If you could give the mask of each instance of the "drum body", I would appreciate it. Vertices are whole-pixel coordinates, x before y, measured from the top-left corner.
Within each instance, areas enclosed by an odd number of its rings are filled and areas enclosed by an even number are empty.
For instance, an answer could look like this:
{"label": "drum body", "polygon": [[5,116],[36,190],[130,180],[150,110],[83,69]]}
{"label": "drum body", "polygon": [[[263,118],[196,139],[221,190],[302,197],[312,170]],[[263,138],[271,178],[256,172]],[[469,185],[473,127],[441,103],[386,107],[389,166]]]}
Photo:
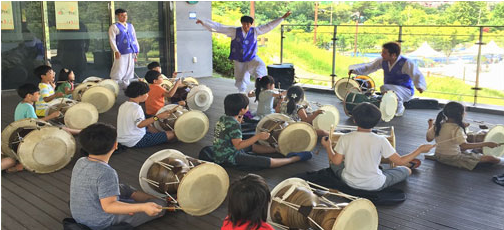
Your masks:
{"label": "drum body", "polygon": [[183,210],[190,215],[199,216],[207,214],[219,207],[226,197],[229,184],[229,177],[226,171],[220,166],[216,164],[202,161],[188,157],[176,150],[172,149],[166,149],[155,153],[148,158],[144,163],[140,171],[139,179],[140,185],[145,192],[155,196],[162,197],[167,196],[176,197],[175,203]]}
{"label": "drum body", "polygon": [[[315,229],[336,230],[343,229],[378,229],[378,216],[376,208],[369,200],[351,196],[339,192],[337,193],[331,192],[327,189],[313,184],[312,185],[318,187],[319,195],[314,194],[315,188],[311,188],[307,182],[298,178],[289,178],[277,185],[271,192],[272,200],[268,212],[268,221],[276,223],[288,228],[299,229],[306,229],[310,228]],[[343,197],[352,201],[349,203],[336,203],[325,198],[327,194]],[[300,211],[302,206],[305,211]]]}
{"label": "drum body", "polygon": [[[160,119],[154,123],[155,128],[161,131],[174,131],[177,139],[185,143],[192,143],[196,142],[200,140],[205,136],[208,131],[209,127],[209,122],[208,118],[205,114],[200,111],[195,110],[189,111],[180,106],[172,104],[170,104],[161,108],[156,114],[158,114],[167,111],[173,111],[171,115],[166,119]],[[172,110],[177,109],[174,111]]]}
{"label": "drum body", "polygon": [[287,116],[282,114],[274,113],[261,118],[256,128],[256,133],[263,132],[269,132],[271,137],[267,140],[260,140],[259,143],[263,145],[269,146],[277,149],[285,156],[292,152],[311,151],[316,146],[317,136],[315,129],[310,124],[303,122],[295,122]]}
{"label": "drum body", "polygon": [[344,107],[345,114],[350,117],[351,117],[352,113],[352,110],[358,105],[364,102],[368,102],[377,106],[378,107],[380,106],[380,102],[379,98],[371,96],[369,96],[363,93],[353,92],[348,92],[343,102],[344,103],[343,107]]}
{"label": "drum body", "polygon": [[57,98],[48,103],[49,105],[45,116],[47,116],[54,112],[59,110],[63,114],[59,117],[51,120],[50,122],[64,124],[68,127],[74,129],[83,129],[90,125],[95,123],[98,121],[99,115],[98,111],[92,104],[84,102],[80,102],[73,100],[64,98],[64,99]]}
{"label": "drum body", "polygon": [[74,155],[76,148],[75,140],[71,134],[57,127],[53,127],[48,123],[39,121],[35,119],[24,119],[11,123],[2,133],[2,151],[9,156],[19,160],[27,170],[37,173],[48,173],[56,171],[66,166],[71,160]]}
{"label": "drum body", "polygon": [[371,94],[375,91],[375,84],[373,80],[369,77],[364,75],[360,75],[355,77],[349,78],[344,78],[340,79],[335,83],[334,88],[335,93],[338,98],[343,101],[348,93],[351,92],[357,93],[358,92],[364,93]]}
{"label": "drum body", "polygon": [[[394,126],[389,126],[385,127],[374,127],[372,130],[375,134],[380,135],[386,137],[386,138],[392,146],[392,147],[396,148],[396,142]],[[333,147],[333,149],[336,145],[340,137],[347,133],[354,132],[352,131],[357,131],[357,126],[344,126],[342,125],[335,129],[334,132],[329,135],[331,139]]]}

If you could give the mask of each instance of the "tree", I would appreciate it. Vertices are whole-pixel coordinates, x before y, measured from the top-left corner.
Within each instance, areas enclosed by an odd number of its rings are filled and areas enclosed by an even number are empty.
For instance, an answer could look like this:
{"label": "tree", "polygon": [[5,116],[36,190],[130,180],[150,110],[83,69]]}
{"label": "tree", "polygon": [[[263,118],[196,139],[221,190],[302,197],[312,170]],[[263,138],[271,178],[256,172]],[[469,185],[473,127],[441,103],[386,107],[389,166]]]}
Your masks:
{"label": "tree", "polygon": [[450,24],[457,21],[462,25],[479,25],[484,24],[488,21],[488,17],[489,13],[486,7],[488,3],[484,2],[470,1],[472,2],[466,1],[462,1],[460,2],[456,2],[449,7],[446,12],[446,18],[445,22]]}

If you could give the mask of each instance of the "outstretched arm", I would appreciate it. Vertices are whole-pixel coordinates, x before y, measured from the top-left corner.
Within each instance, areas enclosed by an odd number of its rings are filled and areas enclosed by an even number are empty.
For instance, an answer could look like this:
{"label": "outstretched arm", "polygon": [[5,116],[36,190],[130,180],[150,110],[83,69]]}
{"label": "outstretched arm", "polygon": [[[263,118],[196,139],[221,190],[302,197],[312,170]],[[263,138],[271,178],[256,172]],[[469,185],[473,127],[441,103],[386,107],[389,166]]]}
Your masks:
{"label": "outstretched arm", "polygon": [[288,17],[291,13],[289,10],[288,12],[281,17],[270,22],[265,25],[263,25],[256,27],[257,35],[261,35],[267,33],[279,25],[283,20],[284,19]]}
{"label": "outstretched arm", "polygon": [[235,36],[237,27],[223,25],[219,23],[206,19],[198,19],[196,22],[196,24],[200,24],[208,30],[212,32],[214,32],[224,34],[231,38]]}
{"label": "outstretched arm", "polygon": [[382,58],[380,57],[376,59],[373,62],[361,64],[357,64],[349,66],[349,72],[359,75],[367,75],[376,71],[382,68]]}

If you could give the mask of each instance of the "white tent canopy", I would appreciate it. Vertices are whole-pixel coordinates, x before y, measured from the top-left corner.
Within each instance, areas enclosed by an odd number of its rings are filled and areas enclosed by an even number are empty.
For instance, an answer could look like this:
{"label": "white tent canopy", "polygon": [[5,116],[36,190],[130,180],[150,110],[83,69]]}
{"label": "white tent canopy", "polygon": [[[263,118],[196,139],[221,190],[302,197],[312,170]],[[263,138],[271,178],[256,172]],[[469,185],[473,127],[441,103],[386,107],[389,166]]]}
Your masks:
{"label": "white tent canopy", "polygon": [[414,57],[439,57],[446,56],[441,53],[435,50],[429,46],[427,42],[424,42],[418,49],[411,53],[407,54],[407,56]]}
{"label": "white tent canopy", "polygon": [[[495,54],[504,54],[504,49],[499,47],[493,40],[488,43],[489,44],[483,45],[481,47],[481,53],[482,55]],[[458,54],[471,55],[477,55],[478,53],[478,51],[479,45],[475,44],[469,48],[462,51]]]}

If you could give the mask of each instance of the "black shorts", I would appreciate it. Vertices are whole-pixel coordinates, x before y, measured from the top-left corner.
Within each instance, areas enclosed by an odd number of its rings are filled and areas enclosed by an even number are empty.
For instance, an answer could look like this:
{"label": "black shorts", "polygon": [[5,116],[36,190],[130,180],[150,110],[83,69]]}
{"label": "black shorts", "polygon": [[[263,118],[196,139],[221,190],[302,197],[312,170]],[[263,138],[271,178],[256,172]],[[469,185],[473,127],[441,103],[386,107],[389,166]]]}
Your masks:
{"label": "black shorts", "polygon": [[245,151],[240,151],[235,157],[236,166],[245,166],[257,168],[270,168],[271,163],[271,159],[268,157],[258,155],[254,155],[243,152]]}

